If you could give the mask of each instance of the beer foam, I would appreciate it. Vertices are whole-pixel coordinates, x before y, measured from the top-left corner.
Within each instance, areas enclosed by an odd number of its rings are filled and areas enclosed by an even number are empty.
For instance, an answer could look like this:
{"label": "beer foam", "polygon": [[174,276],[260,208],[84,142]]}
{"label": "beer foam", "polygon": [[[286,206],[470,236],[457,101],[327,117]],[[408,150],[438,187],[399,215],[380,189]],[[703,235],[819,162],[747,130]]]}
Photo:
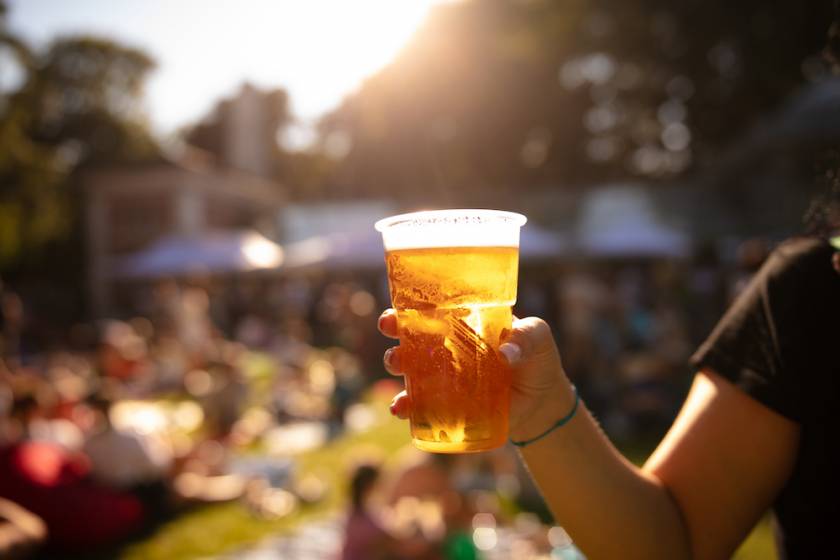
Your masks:
{"label": "beer foam", "polygon": [[391,250],[448,247],[518,247],[520,229],[527,221],[526,217],[517,213],[493,210],[471,209],[452,209],[446,210],[415,212],[388,217],[376,222],[375,228],[382,233],[385,250]]}

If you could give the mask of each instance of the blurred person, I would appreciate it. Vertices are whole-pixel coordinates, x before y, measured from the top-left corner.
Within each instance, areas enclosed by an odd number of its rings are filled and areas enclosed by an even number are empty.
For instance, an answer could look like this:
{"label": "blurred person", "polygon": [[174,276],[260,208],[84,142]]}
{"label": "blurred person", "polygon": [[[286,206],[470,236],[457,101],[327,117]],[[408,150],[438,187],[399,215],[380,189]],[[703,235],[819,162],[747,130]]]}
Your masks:
{"label": "blurred person", "polygon": [[181,292],[179,312],[175,318],[176,329],[180,340],[190,354],[199,356],[206,350],[212,338],[214,328],[210,320],[209,311],[210,307],[208,294],[203,288],[195,287],[185,287]]}
{"label": "blurred person", "polygon": [[379,467],[369,465],[360,465],[354,472],[350,481],[350,510],[346,521],[344,540],[339,558],[343,560],[373,560],[436,559],[441,557],[433,544],[415,536],[399,539],[387,531],[374,508],[371,499],[380,477]]}
{"label": "blurred person", "polygon": [[358,401],[366,385],[366,381],[363,376],[359,360],[352,354],[341,349],[335,348],[330,351],[330,360],[333,366],[335,375],[335,385],[330,397],[330,418],[331,434],[336,435],[343,429],[345,416],[350,406]]}
{"label": "blurred person", "polygon": [[756,237],[747,240],[741,243],[737,250],[736,263],[737,267],[730,281],[728,298],[730,302],[735,300],[740,293],[745,289],[753,275],[759,270],[761,266],[769,255],[770,250],[768,242],[764,238]]}
{"label": "blurred person", "polygon": [[89,461],[90,478],[100,485],[130,494],[142,502],[147,527],[168,518],[184,502],[210,503],[235,499],[242,494],[243,480],[222,473],[219,442],[209,441],[198,445],[180,466],[176,464],[172,449],[163,441],[151,435],[141,434],[133,430],[118,429],[111,423],[110,412],[115,401],[113,392],[102,390],[87,400],[95,415],[94,427],[82,450]]}
{"label": "blurred person", "polygon": [[51,553],[90,552],[113,545],[134,534],[142,527],[144,520],[143,506],[136,498],[128,494],[99,486],[89,476],[89,463],[84,456],[52,442],[32,439],[30,431],[25,428],[27,418],[37,404],[32,397],[20,396],[13,407],[13,417],[21,427],[16,438],[0,447],[0,496],[15,503],[43,519],[48,531],[47,550]]}
{"label": "blurred person", "polygon": [[691,345],[688,338],[687,325],[687,320],[676,305],[662,304],[657,305],[654,311],[654,339],[652,343],[652,349],[670,365],[675,366],[683,364],[691,352]]}
{"label": "blurred person", "polygon": [[[596,335],[601,334],[609,336],[605,329],[596,328],[597,325],[608,326],[600,318],[610,299],[608,290],[603,281],[595,275],[584,271],[563,276],[558,283],[560,310],[558,314],[560,318],[560,345],[566,350],[567,360],[579,366],[574,370],[583,383],[587,382],[596,368],[591,359],[593,355],[598,354],[595,349],[598,342]],[[608,353],[612,349],[606,344],[600,347]]]}
{"label": "blurred person", "polygon": [[240,320],[236,326],[234,339],[238,342],[252,349],[263,349],[268,345],[271,333],[268,322],[264,317],[256,313],[248,313]]}
{"label": "blurred person", "polygon": [[117,429],[111,422],[110,413],[113,402],[111,397],[101,392],[90,397],[87,402],[94,414],[94,425],[83,446],[83,451],[90,464],[90,476],[99,483],[105,486],[129,492],[141,499],[150,511],[158,513],[165,509],[165,502],[167,494],[167,481],[172,465],[173,459],[171,451],[162,442],[134,431]]}
{"label": "blurred person", "polygon": [[155,293],[156,323],[162,332],[175,337],[181,345],[190,365],[194,367],[203,364],[202,357],[208,350],[215,329],[210,318],[210,300],[206,290],[197,286],[187,286],[179,287],[176,282],[169,280],[158,285]]}
{"label": "blurred person", "polygon": [[667,428],[673,416],[672,403],[669,392],[669,379],[672,373],[666,361],[652,349],[639,349],[624,353],[615,365],[620,383],[620,409],[627,417],[629,434],[624,434],[625,439],[630,436],[648,438],[652,436],[660,436],[663,430]]}
{"label": "blurred person", "polygon": [[46,539],[47,533],[45,524],[39,517],[16,504],[0,497],[0,558],[8,560],[15,560],[27,558],[33,555]]}
{"label": "blurred person", "polygon": [[3,281],[2,277],[0,277],[0,363],[4,360],[7,354],[7,348],[9,344],[6,340],[6,326],[7,320],[6,315],[6,311],[2,303],[5,298],[5,294],[7,289]]}
{"label": "blurred person", "polygon": [[440,535],[447,558],[451,556],[450,552],[456,549],[463,553],[470,543],[465,543],[464,538],[471,530],[471,522],[475,509],[466,492],[484,487],[480,478],[484,477],[484,469],[477,467],[473,461],[468,461],[468,468],[458,470],[460,457],[453,455],[429,453],[418,453],[411,447],[409,453],[420,460],[409,460],[402,468],[398,470],[390,484],[388,502],[392,510],[399,511],[403,504],[430,503],[439,509],[441,517]]}
{"label": "blurred person", "polygon": [[179,390],[182,386],[185,373],[189,366],[189,359],[177,338],[173,335],[158,329],[151,356],[156,374],[157,390]]}
{"label": "blurred person", "polygon": [[297,278],[287,278],[283,284],[274,284],[272,289],[281,291],[277,296],[277,302],[282,302],[287,316],[294,317],[304,317],[313,305],[313,287],[311,281],[302,277]]}
{"label": "blurred person", "polygon": [[177,282],[171,279],[165,279],[155,284],[151,289],[151,293],[149,298],[149,317],[158,330],[170,334],[174,334],[176,330],[176,318],[179,312],[179,288]]}
{"label": "blurred person", "polygon": [[194,370],[188,374],[185,380],[188,389],[196,396],[204,414],[204,424],[210,439],[226,440],[230,434],[234,425],[241,416],[247,401],[248,387],[237,364],[225,359],[209,364],[206,370]]}
{"label": "blurred person", "polygon": [[393,504],[406,497],[412,497],[420,499],[444,499],[456,493],[451,475],[458,456],[444,454],[424,453],[417,454],[411,448],[410,451],[415,460],[408,459],[401,469],[396,473],[390,487],[388,501]]}
{"label": "blurred person", "polygon": [[715,325],[719,318],[719,310],[725,308],[727,293],[726,283],[722,273],[722,265],[716,246],[707,244],[700,247],[695,253],[688,280],[688,286],[687,311],[692,320],[689,324],[691,340],[695,343],[704,339]]}
{"label": "blurred person", "polygon": [[299,366],[304,364],[313,350],[311,343],[313,337],[312,330],[303,318],[290,316],[282,318],[271,345],[271,351],[282,363]]}
{"label": "blurred person", "polygon": [[362,560],[393,557],[395,553],[395,546],[389,534],[381,527],[368,510],[368,500],[379,477],[379,471],[376,467],[365,465],[357,468],[350,481],[350,512],[346,522],[344,543],[342,549],[341,560]]}
{"label": "blurred person", "polygon": [[104,327],[97,355],[97,362],[103,376],[114,379],[127,380],[137,378],[143,375],[149,367],[148,358],[148,348],[145,340],[134,331],[130,324],[122,321],[109,321]]}
{"label": "blurred person", "polygon": [[0,357],[14,365],[21,363],[24,347],[24,336],[25,318],[23,301],[18,294],[7,289],[0,289]]}
{"label": "blurred person", "polygon": [[70,452],[78,452],[84,441],[84,436],[80,428],[73,422],[65,418],[55,417],[53,411],[58,401],[57,393],[52,386],[40,379],[36,379],[32,384],[14,397],[11,413],[12,420],[15,424],[19,439],[49,443],[57,445]]}
{"label": "blurred person", "polygon": [[2,365],[0,365],[0,448],[4,447],[11,444],[19,438],[19,428],[12,417],[12,410],[14,399],[14,394],[9,383],[4,377],[2,369]]}

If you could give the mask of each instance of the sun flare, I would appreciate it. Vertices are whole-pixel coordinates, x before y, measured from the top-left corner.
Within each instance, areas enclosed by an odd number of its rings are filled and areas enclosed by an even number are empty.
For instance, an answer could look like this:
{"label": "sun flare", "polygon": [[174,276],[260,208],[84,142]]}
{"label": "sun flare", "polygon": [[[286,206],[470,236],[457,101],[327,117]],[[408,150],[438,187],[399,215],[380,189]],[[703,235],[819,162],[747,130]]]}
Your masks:
{"label": "sun flare", "polygon": [[[162,62],[160,71],[149,86],[152,108],[160,113],[159,121],[165,124],[197,117],[196,97],[208,91],[215,91],[217,96],[231,94],[244,80],[264,88],[285,87],[290,94],[293,111],[305,121],[311,120],[340,103],[342,97],[359,86],[363,80],[383,67],[396,56],[423,22],[434,5],[441,4],[444,0],[406,0],[398,2],[386,0],[313,0],[290,2],[252,0],[239,2],[201,3],[199,25],[192,28],[187,39],[182,35],[171,41],[171,50],[158,55]],[[188,10],[177,19],[196,19],[195,12],[178,3],[179,8]],[[180,35],[176,28],[166,32]]]}

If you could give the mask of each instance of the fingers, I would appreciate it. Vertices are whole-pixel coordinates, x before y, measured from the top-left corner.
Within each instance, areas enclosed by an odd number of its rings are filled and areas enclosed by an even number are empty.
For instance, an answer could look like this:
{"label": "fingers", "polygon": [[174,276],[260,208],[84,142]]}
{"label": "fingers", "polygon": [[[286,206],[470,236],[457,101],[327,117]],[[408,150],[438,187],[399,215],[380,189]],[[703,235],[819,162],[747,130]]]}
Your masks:
{"label": "fingers", "polygon": [[393,399],[389,408],[392,415],[393,415],[401,419],[408,419],[410,404],[406,391],[404,390],[397,394]]}
{"label": "fingers", "polygon": [[544,320],[536,317],[529,317],[524,319],[518,319],[513,322],[512,329],[506,336],[499,350],[513,367],[525,359],[541,358],[558,355],[550,328]]}
{"label": "fingers", "polygon": [[[384,311],[380,316],[378,322],[378,327],[381,333],[386,336],[392,338],[398,338],[397,318],[395,309],[389,308]],[[404,389],[394,397],[389,407],[391,414],[401,419],[408,418],[410,403],[406,392]],[[393,375],[403,375],[400,365],[400,359],[399,346],[387,349],[383,357],[383,362],[386,370]]]}
{"label": "fingers", "polygon": [[[384,311],[380,316],[378,322],[378,328],[383,335],[393,338],[397,338],[397,318],[395,309],[389,308]],[[387,349],[383,357],[384,366],[387,371],[393,375],[403,375],[399,363],[399,349],[397,346]]]}
{"label": "fingers", "polygon": [[403,375],[403,372],[400,365],[400,358],[399,347],[391,347],[384,352],[383,361],[385,368],[390,374],[398,376]]}
{"label": "fingers", "polygon": [[383,335],[392,338],[398,338],[397,317],[396,312],[392,307],[384,311],[380,316],[378,322],[378,328]]}

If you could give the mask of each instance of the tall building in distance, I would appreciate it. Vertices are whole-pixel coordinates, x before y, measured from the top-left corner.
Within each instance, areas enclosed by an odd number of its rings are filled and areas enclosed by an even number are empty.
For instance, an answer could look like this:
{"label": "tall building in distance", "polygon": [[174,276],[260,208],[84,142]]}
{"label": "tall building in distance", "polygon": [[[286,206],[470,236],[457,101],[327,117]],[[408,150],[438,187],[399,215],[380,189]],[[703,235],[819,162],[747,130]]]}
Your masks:
{"label": "tall building in distance", "polygon": [[186,139],[188,143],[213,155],[218,165],[254,174],[263,177],[270,177],[274,175],[274,153],[276,149],[278,133],[288,120],[288,99],[284,90],[263,91],[245,83],[234,97],[219,102],[213,111],[187,133]]}

